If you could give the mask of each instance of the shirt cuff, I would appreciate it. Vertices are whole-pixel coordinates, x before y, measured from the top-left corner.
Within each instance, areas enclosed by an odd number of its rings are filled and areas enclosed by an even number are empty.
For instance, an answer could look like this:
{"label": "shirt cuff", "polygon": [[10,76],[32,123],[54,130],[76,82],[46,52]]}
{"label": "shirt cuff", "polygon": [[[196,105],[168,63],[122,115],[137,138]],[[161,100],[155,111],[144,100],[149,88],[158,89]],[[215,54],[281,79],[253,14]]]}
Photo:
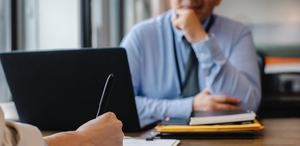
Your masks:
{"label": "shirt cuff", "polygon": [[190,97],[181,99],[176,100],[172,100],[171,103],[171,105],[169,109],[169,112],[167,113],[171,114],[167,116],[174,118],[189,118],[191,114],[192,110],[192,108],[194,97]]}
{"label": "shirt cuff", "polygon": [[44,139],[44,146],[48,146],[48,145]]}
{"label": "shirt cuff", "polygon": [[218,44],[217,40],[214,35],[214,34],[209,35],[209,40],[198,42],[200,43],[192,44],[196,55],[199,61],[200,63],[201,61],[201,68],[206,69],[210,69],[213,65],[216,62],[220,61],[224,61],[224,55]]}

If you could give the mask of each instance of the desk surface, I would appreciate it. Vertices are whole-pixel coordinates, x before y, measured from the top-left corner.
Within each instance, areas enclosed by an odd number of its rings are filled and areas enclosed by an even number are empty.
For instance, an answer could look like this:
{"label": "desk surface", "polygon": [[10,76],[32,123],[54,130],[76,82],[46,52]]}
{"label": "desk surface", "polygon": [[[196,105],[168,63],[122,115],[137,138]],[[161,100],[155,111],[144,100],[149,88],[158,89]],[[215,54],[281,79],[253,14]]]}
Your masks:
{"label": "desk surface", "polygon": [[[228,145],[232,146],[249,145],[300,145],[300,118],[292,118],[288,119],[265,119],[261,120],[261,122],[265,127],[265,129],[258,135],[256,139],[244,140],[181,140],[181,142],[180,146],[189,146],[204,145],[202,146],[208,145],[221,146]],[[125,133],[126,136],[137,137],[141,136],[141,135],[145,134],[145,132],[142,132],[138,133]],[[47,135],[51,134],[51,132],[43,132],[43,135]]]}

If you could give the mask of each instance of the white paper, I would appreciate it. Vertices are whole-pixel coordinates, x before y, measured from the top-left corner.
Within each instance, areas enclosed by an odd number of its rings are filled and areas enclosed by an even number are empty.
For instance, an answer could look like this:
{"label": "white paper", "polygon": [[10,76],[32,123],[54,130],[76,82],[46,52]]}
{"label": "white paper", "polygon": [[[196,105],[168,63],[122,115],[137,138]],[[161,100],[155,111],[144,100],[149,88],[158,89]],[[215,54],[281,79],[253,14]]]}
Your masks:
{"label": "white paper", "polygon": [[283,73],[294,72],[299,73],[300,71],[300,65],[299,63],[295,64],[297,63],[293,64],[278,64],[266,65],[265,68],[265,72],[266,74],[279,73]]}
{"label": "white paper", "polygon": [[147,141],[144,139],[125,138],[124,140],[123,138],[123,146],[177,146],[180,142],[179,140],[173,139],[155,139],[152,141]]}
{"label": "white paper", "polygon": [[4,116],[6,120],[19,121],[19,117],[15,106],[14,102],[0,102],[0,107],[1,105],[4,115]]}

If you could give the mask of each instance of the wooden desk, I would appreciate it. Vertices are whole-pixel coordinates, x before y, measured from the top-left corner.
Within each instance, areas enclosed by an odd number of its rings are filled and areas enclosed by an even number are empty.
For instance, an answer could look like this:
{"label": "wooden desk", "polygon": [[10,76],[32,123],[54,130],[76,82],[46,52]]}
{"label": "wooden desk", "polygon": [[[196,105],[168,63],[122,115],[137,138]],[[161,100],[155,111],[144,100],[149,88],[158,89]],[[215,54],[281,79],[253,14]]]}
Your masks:
{"label": "wooden desk", "polygon": [[[244,140],[189,140],[181,140],[181,142],[180,146],[197,146],[199,145],[204,146],[208,145],[221,146],[242,146],[253,145],[257,146],[264,145],[276,145],[280,146],[285,145],[300,145],[300,118],[292,118],[290,119],[265,119],[261,120],[261,122],[265,127],[265,129],[258,135],[256,139]],[[147,132],[141,132],[139,133],[125,133],[126,136],[137,137],[139,137],[145,134]],[[52,132],[43,132],[44,137],[45,136],[54,133]]]}
{"label": "wooden desk", "polygon": [[[257,146],[264,145],[276,145],[280,146],[285,145],[300,145],[300,118],[294,118],[292,119],[265,119],[261,120],[261,123],[266,127],[262,131],[260,135],[258,135],[256,139],[244,140],[180,140],[181,142],[180,146],[197,146],[199,145],[204,146],[208,145],[219,146],[226,146],[226,145],[230,146],[253,145]],[[126,137],[127,136],[137,137],[143,133],[125,133]]]}

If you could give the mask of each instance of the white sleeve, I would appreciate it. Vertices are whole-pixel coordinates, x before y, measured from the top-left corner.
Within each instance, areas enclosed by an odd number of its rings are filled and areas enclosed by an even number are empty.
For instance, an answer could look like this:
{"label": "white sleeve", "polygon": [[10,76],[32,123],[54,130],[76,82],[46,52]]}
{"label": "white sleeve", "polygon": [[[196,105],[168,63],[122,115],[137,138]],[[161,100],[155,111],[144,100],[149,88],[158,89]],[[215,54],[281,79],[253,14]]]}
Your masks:
{"label": "white sleeve", "polygon": [[23,124],[10,121],[5,121],[3,112],[1,108],[0,109],[0,144],[3,146],[42,146],[44,145],[44,141],[41,133],[38,128],[35,127],[27,124]]}

